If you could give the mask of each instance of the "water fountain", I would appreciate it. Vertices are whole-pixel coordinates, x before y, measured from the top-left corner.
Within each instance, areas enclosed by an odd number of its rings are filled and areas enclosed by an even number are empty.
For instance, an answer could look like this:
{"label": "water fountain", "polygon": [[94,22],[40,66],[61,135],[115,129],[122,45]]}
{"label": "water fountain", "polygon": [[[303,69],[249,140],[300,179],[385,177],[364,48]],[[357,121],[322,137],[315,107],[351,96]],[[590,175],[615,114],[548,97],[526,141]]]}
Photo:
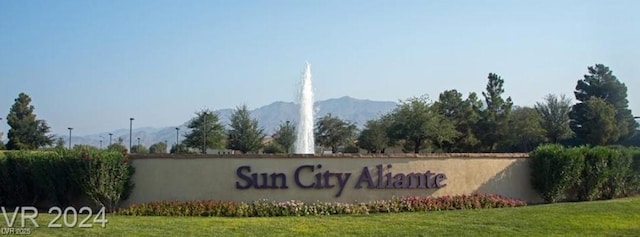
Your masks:
{"label": "water fountain", "polygon": [[313,104],[314,104],[312,87],[310,66],[308,61],[305,66],[300,93],[300,117],[297,129],[297,136],[295,144],[295,154],[314,154],[315,144],[313,131],[314,127]]}

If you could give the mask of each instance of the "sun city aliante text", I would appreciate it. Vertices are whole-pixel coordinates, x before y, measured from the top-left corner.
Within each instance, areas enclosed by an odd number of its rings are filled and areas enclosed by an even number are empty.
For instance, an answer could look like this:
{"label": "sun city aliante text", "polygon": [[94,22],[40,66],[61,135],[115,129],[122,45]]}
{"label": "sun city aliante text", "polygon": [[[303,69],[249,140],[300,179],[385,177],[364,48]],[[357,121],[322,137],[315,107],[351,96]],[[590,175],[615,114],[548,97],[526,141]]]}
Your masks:
{"label": "sun city aliante text", "polygon": [[[370,189],[422,189],[441,188],[447,186],[442,182],[447,179],[445,173],[434,173],[429,170],[423,173],[393,173],[389,171],[393,165],[386,165],[387,172],[382,168],[385,167],[381,164],[370,170],[369,167],[363,167],[354,184],[354,189],[360,189],[364,187]],[[353,173],[342,173],[332,172],[328,170],[322,172],[322,165],[303,165],[296,168],[293,174],[293,180],[295,185],[303,189],[330,189],[337,188],[338,190],[334,197],[339,197],[351,179]],[[289,185],[286,173],[260,173],[252,172],[251,166],[241,166],[235,171],[239,179],[235,184],[236,189],[288,189]]]}

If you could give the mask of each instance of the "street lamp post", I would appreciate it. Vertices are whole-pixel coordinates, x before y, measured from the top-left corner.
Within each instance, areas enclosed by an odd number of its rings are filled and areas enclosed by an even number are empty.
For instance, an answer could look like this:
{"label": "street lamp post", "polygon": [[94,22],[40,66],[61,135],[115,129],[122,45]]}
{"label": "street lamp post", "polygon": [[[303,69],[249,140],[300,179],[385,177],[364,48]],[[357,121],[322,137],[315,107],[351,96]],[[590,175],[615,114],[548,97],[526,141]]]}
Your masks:
{"label": "street lamp post", "polygon": [[110,133],[108,134],[109,136],[109,146],[112,145],[112,135],[114,134]]}
{"label": "street lamp post", "polygon": [[131,117],[130,120],[130,135],[129,144],[130,142],[129,147],[129,152],[131,152],[132,144],[132,121],[135,119]]}
{"label": "street lamp post", "polygon": [[70,150],[71,148],[71,137],[73,128],[71,127],[68,128],[69,132],[69,144],[68,146]]}
{"label": "street lamp post", "polygon": [[179,127],[174,128],[176,129],[176,148],[175,153],[178,154],[179,152]]}

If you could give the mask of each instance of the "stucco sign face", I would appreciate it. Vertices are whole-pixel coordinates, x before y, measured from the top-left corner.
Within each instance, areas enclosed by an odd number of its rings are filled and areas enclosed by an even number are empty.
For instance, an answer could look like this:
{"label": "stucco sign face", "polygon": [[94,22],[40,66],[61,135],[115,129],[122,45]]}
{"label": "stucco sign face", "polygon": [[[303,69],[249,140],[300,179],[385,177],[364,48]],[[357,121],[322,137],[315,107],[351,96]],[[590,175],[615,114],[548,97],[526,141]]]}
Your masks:
{"label": "stucco sign face", "polygon": [[[355,176],[351,173],[333,172],[329,170],[324,170],[321,164],[315,165],[303,165],[298,167],[290,173],[272,172],[271,173],[263,172],[259,173],[251,170],[251,166],[241,166],[237,168],[236,173],[238,179],[235,184],[236,189],[244,190],[245,189],[288,189],[290,184],[287,179],[293,177],[293,185],[303,189],[326,189],[335,190],[335,197],[340,197],[346,186],[356,189],[428,189],[445,187],[447,184],[443,183],[447,178],[444,173],[434,173],[428,170],[423,173],[393,173],[389,171],[385,172],[384,165],[381,164],[374,167],[363,167],[361,171]],[[386,165],[387,170],[391,169],[392,165]]]}

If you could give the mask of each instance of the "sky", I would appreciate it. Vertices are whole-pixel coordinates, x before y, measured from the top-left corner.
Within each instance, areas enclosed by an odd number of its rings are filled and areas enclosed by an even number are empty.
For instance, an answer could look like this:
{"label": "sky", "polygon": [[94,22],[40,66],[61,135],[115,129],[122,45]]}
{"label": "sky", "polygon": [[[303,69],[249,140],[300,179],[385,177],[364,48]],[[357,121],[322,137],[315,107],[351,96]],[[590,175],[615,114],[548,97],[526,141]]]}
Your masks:
{"label": "sky", "polygon": [[443,90],[456,89],[464,94],[484,92],[489,72],[498,73],[504,80],[505,96],[511,96],[517,106],[532,106],[548,94],[566,94],[572,98],[576,82],[587,73],[587,67],[599,63],[606,64],[627,87],[630,109],[640,115],[640,13],[640,1],[488,1],[421,1],[334,0],[312,1],[242,1],[220,0],[195,1],[129,0],[73,1],[2,0],[0,4],[0,118],[0,131],[7,132],[6,115],[20,91],[30,96],[38,118],[46,120],[54,134],[67,134],[67,127],[73,127],[74,135],[86,135],[128,128],[130,117],[134,117],[134,127],[160,127],[180,125],[190,119],[197,110],[232,108],[244,104],[253,109],[278,101],[295,101],[305,62],[311,63],[315,100],[349,96],[361,99],[394,101],[424,94],[435,100]]}

